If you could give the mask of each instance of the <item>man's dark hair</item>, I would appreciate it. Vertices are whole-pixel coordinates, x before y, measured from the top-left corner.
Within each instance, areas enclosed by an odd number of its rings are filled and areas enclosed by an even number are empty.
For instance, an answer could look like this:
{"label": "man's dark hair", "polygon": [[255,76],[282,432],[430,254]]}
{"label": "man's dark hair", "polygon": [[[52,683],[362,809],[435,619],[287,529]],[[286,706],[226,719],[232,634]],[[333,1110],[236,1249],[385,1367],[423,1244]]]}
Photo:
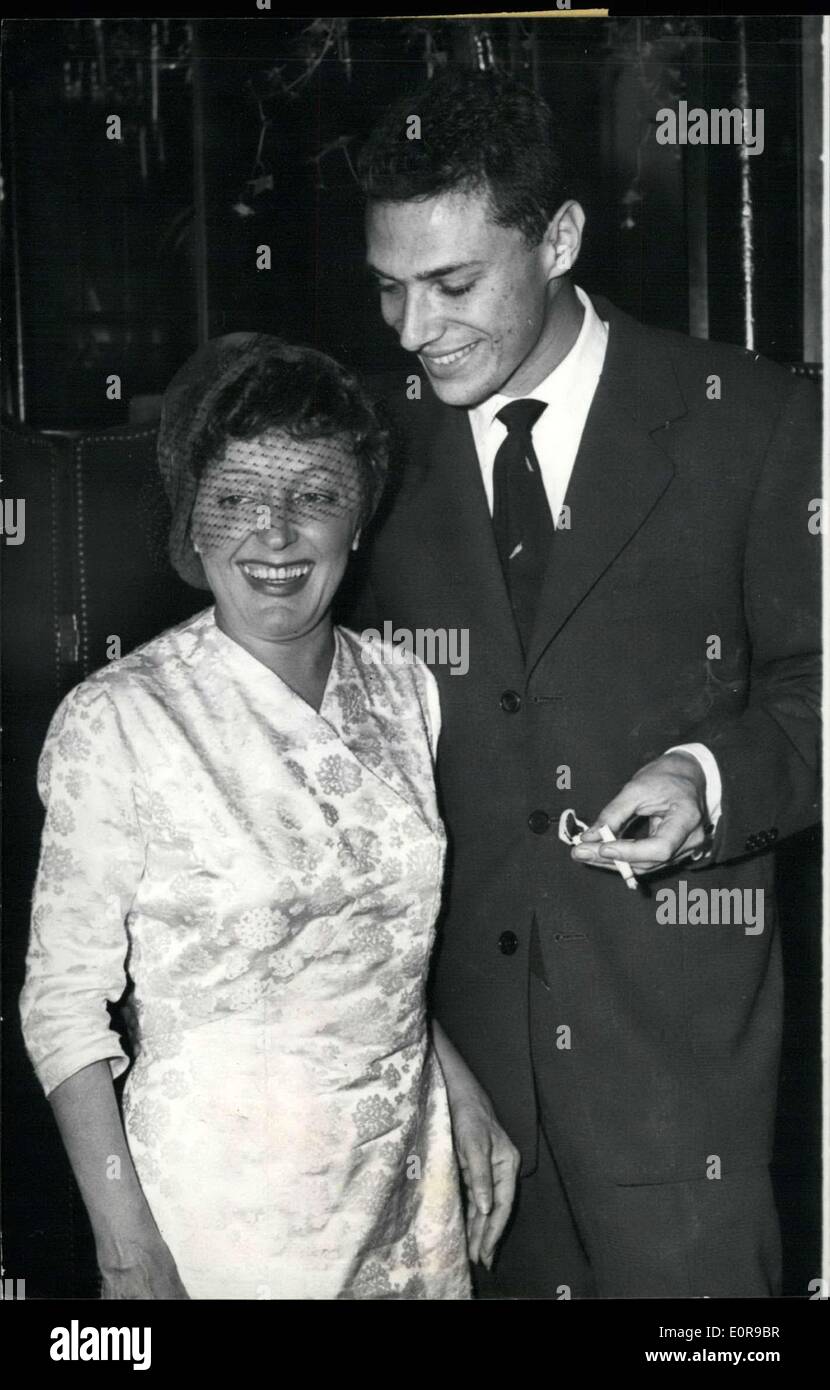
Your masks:
{"label": "man's dark hair", "polygon": [[[552,217],[568,196],[564,161],[551,110],[539,96],[504,73],[447,69],[424,85],[419,91],[394,103],[365,142],[359,154],[358,175],[366,198],[394,202],[426,199],[450,190],[488,192],[493,219],[500,225],[518,227],[534,246],[541,240]],[[420,118],[419,138],[409,138],[414,129],[413,116]]]}

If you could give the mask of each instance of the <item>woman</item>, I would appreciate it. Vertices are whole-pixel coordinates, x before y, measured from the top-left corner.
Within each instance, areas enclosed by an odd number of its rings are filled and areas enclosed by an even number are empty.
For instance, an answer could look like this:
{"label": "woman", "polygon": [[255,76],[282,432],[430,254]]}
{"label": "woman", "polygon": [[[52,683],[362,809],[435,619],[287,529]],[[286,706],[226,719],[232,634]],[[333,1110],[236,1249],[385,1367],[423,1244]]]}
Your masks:
{"label": "woman", "polygon": [[[436,1029],[437,1066],[425,1022],[424,985],[438,906],[445,844],[431,777],[439,715],[434,679],[418,660],[405,665],[331,622],[331,601],[383,487],[384,441],[355,381],[330,359],[262,335],[234,335],[212,342],[182,369],[165,397],[158,456],[172,509],[171,558],[188,582],[213,590],[215,605],[84,681],[60,705],[38,767],[47,812],[21,1012],[28,1050],[52,1105],[89,1212],[107,1298],[467,1298],[470,1286],[446,1092],[471,1198],[468,1228],[471,1256],[489,1262],[512,1200],[516,1155],[459,1056]],[[125,963],[134,982],[137,1056],[125,1084],[123,1132],[111,1081],[128,1067],[105,1010],[125,989]]]}

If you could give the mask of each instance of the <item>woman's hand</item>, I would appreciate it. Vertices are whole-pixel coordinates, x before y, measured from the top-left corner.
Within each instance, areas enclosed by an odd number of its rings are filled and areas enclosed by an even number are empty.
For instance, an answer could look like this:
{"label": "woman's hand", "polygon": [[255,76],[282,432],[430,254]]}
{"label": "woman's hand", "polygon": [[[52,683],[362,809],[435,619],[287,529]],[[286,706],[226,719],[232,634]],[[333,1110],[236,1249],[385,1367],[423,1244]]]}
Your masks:
{"label": "woman's hand", "polygon": [[102,1297],[106,1299],[188,1299],[172,1256],[155,1221],[140,1184],[127,1143],[116,1099],[108,1060],[102,1059],[79,1070],[54,1089],[48,1096],[92,1225],[98,1262],[103,1279]]}
{"label": "woman's hand", "polygon": [[449,1097],[456,1150],[468,1197],[467,1224],[468,1254],[472,1262],[479,1261],[490,1270],[496,1246],[503,1233],[514,1202],[519,1162],[519,1153],[497,1120],[488,1096],[475,1082],[468,1095]]}
{"label": "woman's hand", "polygon": [[520,1162],[520,1154],[498,1121],[488,1096],[437,1023],[433,1023],[433,1037],[446,1083],[456,1151],[468,1198],[467,1221],[468,1254],[471,1262],[479,1262],[490,1270],[496,1246],[503,1233],[513,1205]]}
{"label": "woman's hand", "polygon": [[181,1280],[173,1257],[164,1241],[159,1238],[151,1243],[127,1242],[117,1250],[99,1251],[98,1259],[102,1277],[101,1299],[111,1300],[188,1300],[189,1296]]}

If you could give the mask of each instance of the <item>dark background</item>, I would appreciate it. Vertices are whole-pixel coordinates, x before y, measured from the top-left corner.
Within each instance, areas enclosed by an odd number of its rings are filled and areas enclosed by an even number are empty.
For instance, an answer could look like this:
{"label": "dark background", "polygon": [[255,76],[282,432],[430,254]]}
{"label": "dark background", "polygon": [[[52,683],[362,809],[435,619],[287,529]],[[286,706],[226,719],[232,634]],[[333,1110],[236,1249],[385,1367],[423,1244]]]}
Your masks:
{"label": "dark background", "polygon": [[[709,337],[743,342],[739,188],[734,147],[659,147],[654,138],[654,113],[682,97],[705,108],[735,105],[739,65],[735,20],[659,19],[492,24],[316,21],[259,19],[156,22],[158,111],[152,119],[152,21],[15,21],[4,28],[5,176],[9,212],[5,221],[6,409],[19,418],[16,327],[19,320],[25,383],[25,420],[36,428],[102,426],[128,420],[134,397],[160,391],[198,342],[197,280],[204,275],[203,314],[209,335],[254,327],[311,343],[369,373],[404,364],[405,359],[381,319],[363,274],[362,208],[349,162],[361,137],[388,103],[443,62],[495,61],[534,82],[556,109],[571,158],[574,188],[590,214],[577,280],[652,324],[689,329],[689,253],[701,250],[696,225],[704,215],[709,287]],[[803,361],[803,137],[812,133],[801,106],[804,20],[780,18],[745,20],[750,103],[765,108],[765,150],[750,161],[753,182],[757,348],[781,362]],[[194,103],[202,109],[198,132],[204,188],[194,186]],[[122,401],[107,401],[103,379],[115,371],[122,376]],[[257,271],[255,248],[266,242],[272,248],[272,271]],[[105,139],[106,115],[122,118],[122,142]],[[254,170],[260,133],[259,101],[266,120],[260,170]],[[248,182],[257,171],[274,186],[254,192]],[[100,79],[99,34],[108,87]]]}
{"label": "dark background", "polygon": [[[360,370],[378,392],[410,363],[383,324],[363,269],[362,209],[351,166],[360,139],[387,103],[443,63],[504,66],[537,87],[556,109],[589,225],[576,280],[651,324],[744,344],[796,369],[819,374],[818,171],[817,22],[796,17],[473,22],[274,19],[264,14],[245,20],[12,21],[3,30],[3,495],[26,501],[26,543],[4,546],[4,931],[5,1275],[26,1280],[27,1297],[95,1297],[97,1286],[89,1228],[49,1110],[23,1052],[17,1014],[41,816],[34,786],[36,759],[52,712],[65,691],[106,660],[108,638],[118,635],[124,651],[206,604],[206,596],[179,583],[164,558],[165,514],[153,471],[159,392],[204,337],[252,327],[316,346]],[[803,1296],[819,1269],[820,1141],[820,863],[817,833],[779,850],[788,1009],[775,1177],[785,1240],[786,1293]],[[739,164],[734,147],[658,147],[654,138],[655,112],[682,99],[707,108],[735,106],[743,72],[750,106],[765,108],[765,153],[750,160],[753,247],[742,246]],[[752,280],[753,342],[746,342],[746,279]],[[106,140],[106,120],[114,113],[123,121],[121,142]],[[256,270],[256,247],[270,245],[272,269]],[[121,399],[107,399],[106,378],[121,378]]]}

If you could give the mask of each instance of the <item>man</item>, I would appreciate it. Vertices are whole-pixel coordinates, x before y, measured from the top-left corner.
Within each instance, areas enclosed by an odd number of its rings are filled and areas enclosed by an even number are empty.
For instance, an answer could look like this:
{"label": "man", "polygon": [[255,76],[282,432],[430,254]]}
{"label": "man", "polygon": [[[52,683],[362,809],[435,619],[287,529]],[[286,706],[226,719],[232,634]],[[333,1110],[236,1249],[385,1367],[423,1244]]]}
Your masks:
{"label": "man", "polygon": [[[769,1296],[780,1290],[779,1237],[769,1178],[781,1026],[781,963],[773,891],[773,844],[817,819],[818,630],[817,411],[813,388],[742,350],[648,329],[572,283],[586,215],[564,185],[551,112],[534,94],[494,74],[445,74],[387,114],[364,148],[359,171],[367,199],[368,263],[378,281],[383,317],[423,369],[392,406],[404,452],[399,485],[370,549],[361,623],[469,633],[469,674],[436,663],[443,713],[437,777],[452,850],[433,996],[435,1012],[523,1157],[518,1200],[492,1272],[478,1274],[482,1296],[537,1297]],[[488,1102],[477,1092],[461,1151],[480,1186],[484,1167],[499,1181],[513,1156],[487,1126]]]}

